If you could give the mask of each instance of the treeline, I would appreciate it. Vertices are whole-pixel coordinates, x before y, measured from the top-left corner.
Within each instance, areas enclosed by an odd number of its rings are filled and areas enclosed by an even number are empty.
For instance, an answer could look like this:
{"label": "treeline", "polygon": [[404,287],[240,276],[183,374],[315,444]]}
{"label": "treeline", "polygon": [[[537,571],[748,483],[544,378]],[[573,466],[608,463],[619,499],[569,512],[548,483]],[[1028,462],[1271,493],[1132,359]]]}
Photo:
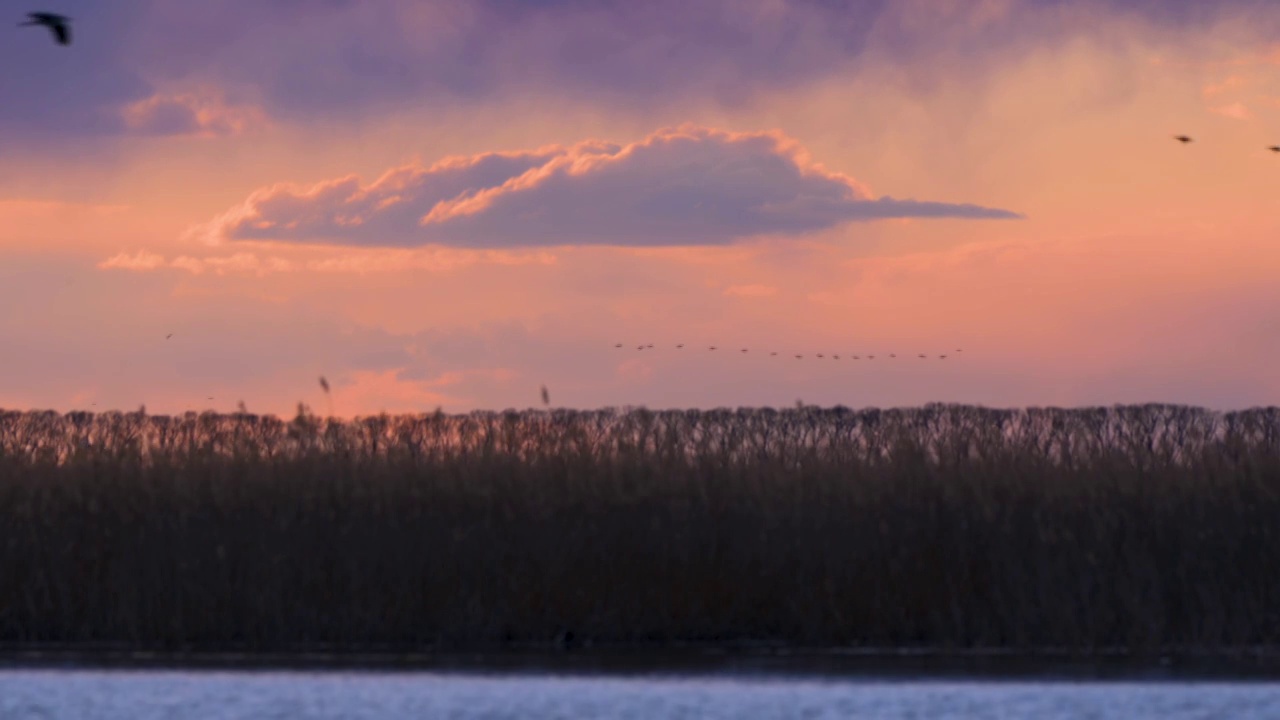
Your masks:
{"label": "treeline", "polygon": [[301,410],[293,421],[251,415],[0,412],[0,645],[84,644],[155,650],[224,650],[490,648],[531,643],[657,644],[766,642],[818,646],[1111,650],[1237,649],[1280,644],[1280,408],[1221,413],[1176,405],[1012,410],[932,405],[898,410],[535,411],[326,420]]}

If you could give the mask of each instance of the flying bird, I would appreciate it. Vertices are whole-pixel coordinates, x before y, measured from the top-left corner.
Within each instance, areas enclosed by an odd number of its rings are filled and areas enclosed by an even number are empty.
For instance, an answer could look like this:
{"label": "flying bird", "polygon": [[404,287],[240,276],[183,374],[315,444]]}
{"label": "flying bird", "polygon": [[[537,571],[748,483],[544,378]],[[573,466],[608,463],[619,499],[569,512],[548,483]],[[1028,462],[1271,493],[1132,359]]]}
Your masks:
{"label": "flying bird", "polygon": [[70,43],[69,18],[55,13],[39,12],[28,13],[29,20],[18,25],[21,26],[36,26],[43,25],[49,27],[52,32],[57,43],[64,46]]}
{"label": "flying bird", "polygon": [[541,398],[544,405],[549,407],[549,394],[548,390],[545,385],[541,385]]}
{"label": "flying bird", "polygon": [[1188,136],[1184,135],[1174,136],[1174,139],[1184,144],[1192,142],[1192,138]]}
{"label": "flying bird", "polygon": [[330,393],[330,386],[327,380],[324,376],[320,376],[319,381],[320,386],[326,394]]}
{"label": "flying bird", "polygon": [[167,334],[165,339],[168,340],[169,338],[170,340],[173,335],[174,334],[170,333],[168,334]]}
{"label": "flying bird", "polygon": [[678,349],[682,349],[684,346],[684,344],[677,344],[676,347]]}
{"label": "flying bird", "polygon": [[1268,151],[1269,150],[1276,153],[1280,153],[1280,145],[1276,145],[1268,147]]}
{"label": "flying bird", "polygon": [[615,344],[615,348],[622,348],[624,344],[620,343],[616,343],[618,344]]}

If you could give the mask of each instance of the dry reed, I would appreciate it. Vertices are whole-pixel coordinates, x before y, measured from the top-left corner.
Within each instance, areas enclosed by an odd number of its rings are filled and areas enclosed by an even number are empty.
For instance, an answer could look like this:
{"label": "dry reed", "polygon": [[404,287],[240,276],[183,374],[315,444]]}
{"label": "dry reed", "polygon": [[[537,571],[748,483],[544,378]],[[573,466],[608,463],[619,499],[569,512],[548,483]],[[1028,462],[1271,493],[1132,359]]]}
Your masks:
{"label": "dry reed", "polygon": [[795,645],[1156,651],[1172,647],[1218,649],[1280,644],[1280,408],[1222,414],[1181,406],[1008,410],[932,405],[901,410],[538,411],[321,420],[301,406],[294,421],[251,415],[0,412],[0,644],[105,644],[140,649],[260,650],[485,647],[568,639],[605,644],[776,642]]}

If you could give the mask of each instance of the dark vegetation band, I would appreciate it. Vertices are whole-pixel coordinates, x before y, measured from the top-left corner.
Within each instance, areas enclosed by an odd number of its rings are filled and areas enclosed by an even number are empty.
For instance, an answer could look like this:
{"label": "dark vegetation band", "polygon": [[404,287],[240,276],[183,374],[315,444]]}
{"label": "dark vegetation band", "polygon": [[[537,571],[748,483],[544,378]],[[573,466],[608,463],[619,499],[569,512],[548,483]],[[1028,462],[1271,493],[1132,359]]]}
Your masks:
{"label": "dark vegetation band", "polygon": [[1180,406],[1004,410],[933,404],[902,410],[529,411],[325,420],[301,410],[293,421],[251,415],[0,412],[0,644],[111,644],[143,649],[223,649],[490,647],[558,641],[605,644],[774,642],[799,645],[1092,650],[1280,646],[1280,408],[1221,413]]}

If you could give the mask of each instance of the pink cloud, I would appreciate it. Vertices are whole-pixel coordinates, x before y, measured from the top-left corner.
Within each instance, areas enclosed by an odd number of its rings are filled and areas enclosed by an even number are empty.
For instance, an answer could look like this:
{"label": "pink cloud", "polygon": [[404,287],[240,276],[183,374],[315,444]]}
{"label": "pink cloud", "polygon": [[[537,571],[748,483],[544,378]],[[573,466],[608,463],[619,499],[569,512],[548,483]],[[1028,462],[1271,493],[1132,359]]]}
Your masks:
{"label": "pink cloud", "polygon": [[363,275],[412,271],[446,272],[478,264],[514,266],[527,265],[554,265],[557,261],[556,256],[545,250],[523,252],[496,250],[467,250],[451,248],[437,248],[414,250],[376,248],[331,254],[327,257],[310,257],[304,260],[292,260],[277,256],[263,257],[251,252],[238,252],[230,255],[195,257],[186,254],[168,260],[162,255],[143,250],[133,254],[120,253],[99,262],[96,267],[102,270],[123,270],[141,272],[175,269],[198,275],[208,272],[219,276],[232,274],[258,276],[305,271],[318,273]]}
{"label": "pink cloud", "polygon": [[1210,107],[1210,112],[1226,117],[1239,120],[1251,120],[1253,116],[1249,109],[1242,102],[1235,102],[1226,105]]}
{"label": "pink cloud", "polygon": [[1017,213],[973,205],[874,197],[866,187],[813,161],[798,143],[779,132],[733,132],[687,125],[657,131],[641,141],[624,146],[592,140],[569,147],[448,159],[426,169],[413,164],[391,170],[367,186],[351,175],[302,188],[285,184],[266,188],[190,234],[215,244],[224,240],[258,239],[379,246],[450,245],[487,248],[584,244],[633,246],[720,245],[760,235],[794,235],[829,229],[845,222],[907,217],[1017,219]]}
{"label": "pink cloud", "polygon": [[145,251],[140,251],[134,254],[121,253],[98,263],[97,267],[101,269],[116,269],[136,271],[144,271],[153,270],[164,267],[167,263],[162,255]]}
{"label": "pink cloud", "polygon": [[193,135],[203,137],[213,137],[239,134],[266,125],[265,114],[258,108],[242,105],[230,105],[218,93],[206,90],[197,93],[157,94],[124,106],[120,111],[125,127],[134,132],[153,135]]}

